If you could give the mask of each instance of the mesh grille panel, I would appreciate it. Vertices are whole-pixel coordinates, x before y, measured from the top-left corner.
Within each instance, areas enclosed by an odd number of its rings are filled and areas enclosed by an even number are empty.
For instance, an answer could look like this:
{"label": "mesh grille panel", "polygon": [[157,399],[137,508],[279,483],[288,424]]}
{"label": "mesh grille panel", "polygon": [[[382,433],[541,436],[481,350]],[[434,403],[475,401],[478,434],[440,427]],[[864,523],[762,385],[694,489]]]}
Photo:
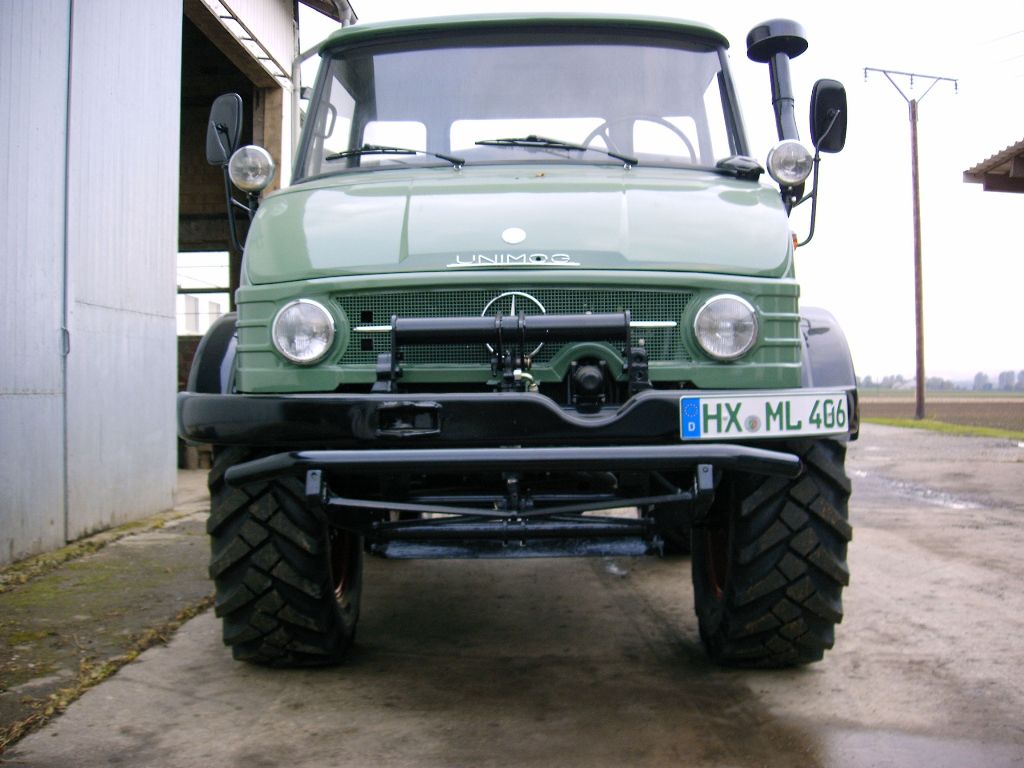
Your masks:
{"label": "mesh grille panel", "polygon": [[[479,316],[490,301],[506,291],[494,288],[449,290],[344,294],[335,298],[353,328],[362,325],[388,325],[392,315],[419,317]],[[549,288],[524,289],[550,314],[573,314],[630,311],[633,321],[680,321],[692,297],[692,293],[671,291]],[[405,364],[429,363],[479,365],[489,365],[490,353],[481,345],[428,345],[403,348]],[[643,339],[651,361],[691,361],[692,357],[684,345],[679,327],[663,329],[633,329],[632,344]],[[343,365],[374,364],[379,353],[388,351],[390,340],[387,334],[353,332],[351,343],[339,362]],[[542,364],[549,361],[564,345],[548,343],[536,356],[536,362]],[[540,309],[527,298],[517,295],[515,310],[530,314],[540,313]],[[492,305],[487,314],[510,313],[511,296]]]}

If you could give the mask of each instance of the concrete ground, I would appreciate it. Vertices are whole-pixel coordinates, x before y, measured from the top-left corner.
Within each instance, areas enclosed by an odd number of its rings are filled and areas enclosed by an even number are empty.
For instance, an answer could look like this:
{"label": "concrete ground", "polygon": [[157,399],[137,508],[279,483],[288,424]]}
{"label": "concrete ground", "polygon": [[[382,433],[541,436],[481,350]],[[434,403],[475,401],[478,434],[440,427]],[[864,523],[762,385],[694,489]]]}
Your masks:
{"label": "concrete ground", "polygon": [[184,620],[208,605],[212,589],[205,570],[209,552],[204,523],[209,507],[205,471],[179,471],[174,511],[79,541],[61,551],[25,561],[0,571],[0,755],[6,743],[40,722],[98,680],[103,679],[148,646],[161,642]]}
{"label": "concrete ground", "polygon": [[[396,562],[368,561],[359,639],[348,662],[336,669],[279,671],[235,663],[220,642],[218,621],[207,611],[80,698],[62,715],[9,749],[0,761],[24,766],[192,765],[593,766],[1024,766],[1024,594],[1019,588],[1024,571],[1024,447],[1009,441],[951,437],[868,425],[849,453],[848,469],[854,480],[851,584],[844,596],[847,617],[837,632],[837,646],[820,665],[778,672],[722,670],[708,664],[698,641],[687,558]],[[175,551],[194,561],[198,587],[206,552],[183,522],[160,543],[171,562]],[[77,562],[116,555],[133,562],[148,545],[128,538]],[[129,597],[143,579],[121,579],[127,606],[153,602],[152,596]],[[108,626],[67,617],[54,631],[62,637],[68,627]],[[34,583],[0,594],[0,610],[6,622],[7,598]],[[193,578],[165,571],[168,583],[185,586]],[[65,590],[87,586],[84,577]]]}

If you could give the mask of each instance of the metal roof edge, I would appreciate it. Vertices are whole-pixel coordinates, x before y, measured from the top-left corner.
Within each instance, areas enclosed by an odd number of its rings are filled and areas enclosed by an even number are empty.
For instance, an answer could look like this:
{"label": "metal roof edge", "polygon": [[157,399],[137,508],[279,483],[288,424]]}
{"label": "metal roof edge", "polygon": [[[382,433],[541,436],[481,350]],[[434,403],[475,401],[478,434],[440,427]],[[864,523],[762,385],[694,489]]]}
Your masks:
{"label": "metal roof edge", "polygon": [[667,17],[623,14],[600,14],[543,12],[539,13],[506,13],[427,17],[358,24],[335,31],[319,47],[320,52],[343,44],[366,40],[441,30],[546,25],[584,26],[614,28],[625,30],[641,28],[666,30],[693,34],[728,47],[728,40],[714,28],[699,22]]}
{"label": "metal roof edge", "polygon": [[1024,139],[1016,143],[980,162],[963,172],[964,181],[970,183],[981,183],[985,175],[993,171],[1000,166],[1011,161],[1016,157],[1024,155]]}

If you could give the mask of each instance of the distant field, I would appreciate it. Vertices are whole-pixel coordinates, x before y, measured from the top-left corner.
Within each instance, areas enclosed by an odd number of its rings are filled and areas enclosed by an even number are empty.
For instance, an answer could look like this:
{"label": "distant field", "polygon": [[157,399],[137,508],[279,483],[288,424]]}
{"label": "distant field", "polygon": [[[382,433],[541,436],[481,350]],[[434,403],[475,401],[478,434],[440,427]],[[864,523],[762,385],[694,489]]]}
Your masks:
{"label": "distant field", "polygon": [[[986,427],[1018,431],[1024,431],[1024,394],[993,392],[977,393],[969,392],[927,393],[925,400],[925,415],[927,419],[961,425]],[[914,392],[885,393],[868,391],[860,392],[861,414],[863,418],[913,419],[915,410]]]}

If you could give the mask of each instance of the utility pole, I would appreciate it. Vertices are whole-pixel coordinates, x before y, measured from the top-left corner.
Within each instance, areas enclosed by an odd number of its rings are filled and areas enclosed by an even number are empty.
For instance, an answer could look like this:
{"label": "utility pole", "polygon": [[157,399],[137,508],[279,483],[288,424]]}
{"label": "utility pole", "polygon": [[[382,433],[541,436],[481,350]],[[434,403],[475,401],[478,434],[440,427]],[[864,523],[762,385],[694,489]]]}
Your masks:
{"label": "utility pole", "polygon": [[[954,91],[958,91],[958,80],[951,78],[867,67],[863,70],[866,82],[869,72],[876,72],[885,76],[908,104],[911,130],[911,148],[913,211],[915,289],[916,359],[916,398],[915,419],[920,420],[925,417],[925,376],[924,353],[923,301],[921,230],[918,153],[918,105],[938,83],[944,81],[953,83]],[[930,82],[924,93],[917,99],[910,98],[892,77],[908,78],[912,90],[915,78]]]}

